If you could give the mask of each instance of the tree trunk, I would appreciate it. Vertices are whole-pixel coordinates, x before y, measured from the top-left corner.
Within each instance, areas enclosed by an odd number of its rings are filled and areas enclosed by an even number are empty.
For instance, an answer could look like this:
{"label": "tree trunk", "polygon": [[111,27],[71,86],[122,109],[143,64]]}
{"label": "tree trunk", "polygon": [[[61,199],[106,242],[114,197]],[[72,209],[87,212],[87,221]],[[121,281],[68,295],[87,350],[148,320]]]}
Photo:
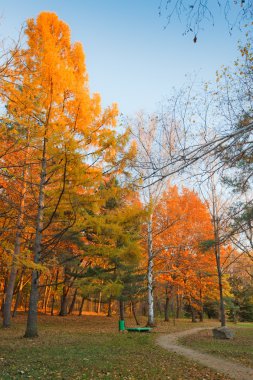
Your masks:
{"label": "tree trunk", "polygon": [[83,315],[82,314],[84,304],[85,298],[86,297],[82,297],[81,306],[80,304],[79,312],[79,316]]}
{"label": "tree trunk", "polygon": [[159,298],[156,299],[156,304],[157,310],[159,314],[159,316],[162,316],[163,312],[163,308],[161,307],[161,303]]}
{"label": "tree trunk", "polygon": [[107,317],[111,317],[112,315],[112,297],[110,296],[108,303],[108,308]]}
{"label": "tree trunk", "polygon": [[[40,264],[42,234],[43,229],[44,209],[45,194],[46,174],[47,164],[46,157],[47,139],[45,130],[45,135],[43,141],[43,149],[40,178],[39,193],[38,210],[36,222],[36,229],[34,251],[34,264]],[[26,331],[24,337],[30,338],[38,336],[38,329],[37,325],[38,313],[37,309],[39,294],[38,283],[39,285],[39,271],[35,269],[32,272],[32,276],[30,298],[28,315]]]}
{"label": "tree trunk", "polygon": [[45,302],[45,306],[44,311],[46,315],[47,313],[48,303],[51,295],[52,289],[52,288],[49,284],[49,287],[46,298]]}
{"label": "tree trunk", "polygon": [[137,325],[141,325],[140,324],[137,318],[135,304],[132,300],[131,302],[133,315],[136,323]]}
{"label": "tree trunk", "polygon": [[49,290],[48,283],[48,278],[46,278],[45,289],[43,296],[42,303],[42,307],[41,309],[45,311],[46,305],[47,295]]}
{"label": "tree trunk", "polygon": [[77,293],[78,289],[76,288],[73,296],[71,304],[69,308],[68,314],[72,314],[72,312],[73,312],[76,300]]}
{"label": "tree trunk", "polygon": [[171,305],[172,310],[173,322],[174,327],[176,324],[176,312],[175,308],[176,310],[175,303],[175,289],[173,288],[172,304]]}
{"label": "tree trunk", "polygon": [[54,309],[55,299],[55,295],[53,293],[52,299],[51,308],[51,312],[50,313],[52,317],[54,314]]}
{"label": "tree trunk", "polygon": [[61,305],[60,309],[59,316],[67,316],[68,313],[67,308],[67,301],[68,301],[66,296],[62,296],[61,299]]}
{"label": "tree trunk", "polygon": [[[11,321],[11,309],[14,290],[15,282],[16,280],[18,267],[17,266],[17,259],[20,254],[22,233],[23,227],[25,206],[27,183],[26,177],[27,179],[28,172],[26,163],[27,159],[27,151],[26,153],[24,165],[23,172],[22,176],[23,184],[21,191],[21,196],[20,200],[19,213],[17,221],[16,230],[14,249],[11,267],[9,276],[8,283],[5,294],[4,308],[3,315],[3,327],[6,328],[10,327]],[[26,141],[29,143],[29,134]]]}
{"label": "tree trunk", "polygon": [[166,295],[165,304],[164,313],[165,317],[164,320],[165,322],[169,322],[169,302],[168,291],[166,288]]}
{"label": "tree trunk", "polygon": [[[220,260],[220,253],[216,254],[216,259],[218,276],[219,286],[220,304],[220,312],[221,326],[226,326],[225,308],[223,295],[223,291],[222,274]],[[219,252],[219,249],[218,250]]]}
{"label": "tree trunk", "polygon": [[203,322],[204,318],[203,304],[202,293],[202,289],[200,289],[200,309],[199,314],[200,322]]}
{"label": "tree trunk", "polygon": [[23,277],[24,269],[21,274],[21,275],[18,288],[17,291],[16,299],[13,311],[12,317],[15,317],[16,315],[16,314],[19,304],[21,296],[21,292],[23,288]]}
{"label": "tree trunk", "polygon": [[124,304],[123,300],[120,300],[119,303],[119,308],[120,320],[124,320]]}
{"label": "tree trunk", "polygon": [[215,186],[213,185],[212,189],[212,193],[213,201],[212,206],[213,210],[212,215],[215,241],[214,250],[216,261],[217,270],[219,287],[220,314],[221,326],[226,326],[225,308],[223,294],[222,272],[220,258],[220,240],[219,231],[220,227],[219,224],[219,220],[217,208],[217,203]]}
{"label": "tree trunk", "polygon": [[16,298],[12,314],[13,319],[15,317],[16,317],[18,306],[19,308],[19,305],[21,297],[21,290],[18,290],[16,297]]}
{"label": "tree trunk", "polygon": [[63,292],[61,298],[61,304],[60,309],[59,316],[66,316],[68,313],[67,308],[67,304],[68,300],[67,297],[69,289],[68,290],[67,286],[64,286],[63,288]]}
{"label": "tree trunk", "polygon": [[196,317],[196,311],[194,307],[193,308],[191,304],[190,308],[191,306],[191,313],[192,319],[192,323],[196,323],[197,322]]}
{"label": "tree trunk", "polygon": [[180,316],[181,306],[180,297],[178,293],[177,292],[176,299],[176,317],[178,320]]}
{"label": "tree trunk", "polygon": [[102,294],[103,293],[99,292],[99,298],[98,300],[97,311],[95,312],[100,313],[101,311],[101,302]]}
{"label": "tree trunk", "polygon": [[[3,290],[3,294],[4,296],[6,291],[7,285],[8,280],[6,276],[4,280]],[[4,310],[4,297],[3,295],[1,306],[1,312],[3,316]]]}
{"label": "tree trunk", "polygon": [[57,286],[58,283],[59,269],[57,269],[56,273],[55,284],[56,282],[55,288],[53,294],[51,308],[51,316],[55,315],[54,314],[55,297],[56,292],[58,288],[58,284]]}
{"label": "tree trunk", "polygon": [[152,232],[153,234],[152,227],[152,213],[149,218],[148,225],[148,271],[147,275],[148,289],[148,317],[147,326],[151,327],[155,325],[154,312],[154,308],[153,279],[153,268],[154,264],[153,259],[153,245]]}

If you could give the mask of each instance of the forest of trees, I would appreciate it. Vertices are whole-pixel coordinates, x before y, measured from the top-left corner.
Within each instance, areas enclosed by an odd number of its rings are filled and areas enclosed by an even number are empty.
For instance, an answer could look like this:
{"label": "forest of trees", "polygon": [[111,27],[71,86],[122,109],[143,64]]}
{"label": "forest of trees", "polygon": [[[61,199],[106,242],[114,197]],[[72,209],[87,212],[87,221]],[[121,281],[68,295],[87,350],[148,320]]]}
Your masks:
{"label": "forest of trees", "polygon": [[102,109],[100,94],[90,94],[84,51],[80,43],[71,43],[70,28],[53,13],[43,12],[35,19],[29,19],[19,41],[1,52],[0,69],[1,122],[0,139],[0,305],[3,316],[3,327],[10,327],[12,319],[19,312],[28,312],[25,338],[38,336],[38,313],[65,316],[69,314],[104,313],[109,317],[116,313],[124,320],[124,313],[132,313],[138,325],[138,316],[145,315],[149,326],[155,325],[157,317],[167,321],[190,315],[193,322],[205,318],[220,318],[222,326],[229,320],[253,321],[253,203],[252,199],[253,151],[252,137],[253,127],[253,78],[252,74],[253,56],[250,33],[245,45],[238,48],[241,55],[234,67],[217,73],[217,84],[203,86],[203,94],[193,94],[192,86],[187,86],[169,99],[163,109],[153,115],[138,114],[134,120],[124,120],[125,128],[118,128],[118,109],[116,103]]}

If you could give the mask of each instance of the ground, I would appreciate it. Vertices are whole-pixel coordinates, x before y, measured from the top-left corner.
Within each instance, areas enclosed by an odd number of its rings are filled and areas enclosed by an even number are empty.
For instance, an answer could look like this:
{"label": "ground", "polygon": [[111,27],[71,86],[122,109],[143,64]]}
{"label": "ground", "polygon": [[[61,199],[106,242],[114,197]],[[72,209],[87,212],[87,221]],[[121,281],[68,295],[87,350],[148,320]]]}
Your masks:
{"label": "ground", "polygon": [[225,358],[237,363],[253,368],[253,323],[239,323],[235,325],[230,324],[230,328],[235,331],[235,336],[233,340],[217,340],[212,337],[212,332],[207,330],[203,330],[197,334],[191,335],[180,339],[180,343],[190,347],[199,351],[205,352],[221,357]]}
{"label": "ground", "polygon": [[[226,375],[226,379],[243,380],[253,380],[253,369],[248,366],[243,365],[235,362],[231,360],[232,357],[231,352],[227,359],[219,355],[211,355],[213,354],[203,352],[201,349],[193,349],[189,347],[182,345],[185,341],[187,337],[195,334],[195,341],[198,341],[198,337],[204,328],[206,331],[207,327],[203,327],[198,327],[192,328],[188,330],[166,334],[160,334],[157,338],[157,344],[169,351],[182,355],[186,358],[190,360],[201,364],[218,372],[222,373]],[[224,341],[215,340],[217,347]],[[238,351],[243,350],[239,346]],[[227,342],[228,348],[229,346],[229,342]],[[213,338],[210,339],[214,340]]]}
{"label": "ground", "polygon": [[[23,379],[73,379],[77,380],[92,379],[160,380],[166,379],[177,380],[229,380],[229,378],[172,352],[167,351],[156,345],[156,339],[159,333],[168,333],[188,329],[192,327],[191,321],[178,321],[175,327],[172,322],[168,323],[163,323],[151,333],[133,333],[119,334],[117,329],[118,323],[116,318],[109,318],[101,316],[76,316],[60,317],[40,316],[39,320],[40,326],[40,337],[34,340],[22,338],[25,327],[25,315],[16,317],[11,328],[6,330],[0,329],[0,380]],[[127,320],[127,326],[134,325],[133,320]],[[211,325],[205,322],[204,327]]]}

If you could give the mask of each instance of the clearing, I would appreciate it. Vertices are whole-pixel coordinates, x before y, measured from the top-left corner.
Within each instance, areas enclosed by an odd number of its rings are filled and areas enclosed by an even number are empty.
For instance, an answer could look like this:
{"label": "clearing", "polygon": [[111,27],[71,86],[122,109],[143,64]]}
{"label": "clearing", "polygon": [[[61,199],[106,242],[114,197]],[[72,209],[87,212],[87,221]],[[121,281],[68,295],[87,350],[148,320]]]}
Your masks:
{"label": "clearing", "polygon": [[[58,379],[67,380],[71,379],[80,380],[88,379],[153,380],[230,380],[227,376],[205,367],[174,352],[169,352],[156,345],[156,339],[159,333],[165,334],[192,328],[192,323],[187,320],[176,321],[176,327],[171,323],[160,322],[159,327],[151,333],[144,334],[134,333],[118,334],[118,318],[109,318],[102,316],[74,316],[62,317],[40,316],[40,337],[32,340],[22,338],[25,325],[25,318],[22,314],[14,319],[12,328],[6,330],[0,329],[0,380],[23,379]],[[126,318],[126,323],[129,327],[134,325],[134,321]],[[211,323],[203,323],[204,328],[209,327]],[[141,324],[144,325],[144,318]]]}

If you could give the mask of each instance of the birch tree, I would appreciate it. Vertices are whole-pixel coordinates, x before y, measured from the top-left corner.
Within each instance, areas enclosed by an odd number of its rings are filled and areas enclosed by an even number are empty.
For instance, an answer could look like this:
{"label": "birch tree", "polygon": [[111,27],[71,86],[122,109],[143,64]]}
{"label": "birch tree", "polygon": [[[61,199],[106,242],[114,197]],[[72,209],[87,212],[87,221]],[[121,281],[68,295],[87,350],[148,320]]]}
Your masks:
{"label": "birch tree", "polygon": [[148,211],[148,216],[146,221],[145,236],[147,251],[147,280],[148,302],[148,317],[147,326],[155,326],[154,301],[154,289],[155,285],[154,272],[154,261],[156,254],[153,243],[154,235],[160,232],[154,231],[153,219],[155,210],[165,185],[162,181],[156,182],[154,185],[152,176],[153,170],[161,164],[165,156],[171,156],[175,146],[175,132],[176,126],[171,120],[170,128],[165,130],[161,128],[158,115],[147,116],[140,112],[131,124],[131,133],[137,145],[137,155],[133,164],[133,168],[136,180],[140,187],[141,199]]}

